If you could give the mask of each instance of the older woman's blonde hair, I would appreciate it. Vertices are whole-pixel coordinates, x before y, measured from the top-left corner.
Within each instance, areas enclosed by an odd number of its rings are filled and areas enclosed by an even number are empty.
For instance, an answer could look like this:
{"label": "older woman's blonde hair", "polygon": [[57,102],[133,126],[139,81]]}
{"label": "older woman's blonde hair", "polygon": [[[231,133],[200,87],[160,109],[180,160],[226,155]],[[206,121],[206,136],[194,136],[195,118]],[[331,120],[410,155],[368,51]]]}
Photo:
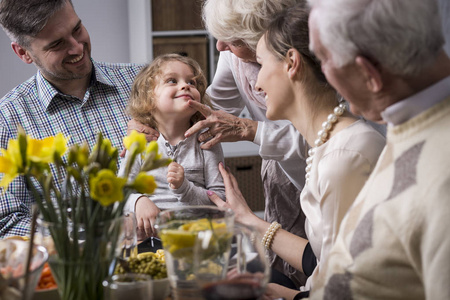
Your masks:
{"label": "older woman's blonde hair", "polygon": [[[158,83],[158,77],[162,74],[164,65],[168,62],[174,61],[178,61],[187,65],[192,69],[196,83],[196,87],[200,94],[200,103],[207,105],[211,108],[211,104],[208,95],[206,94],[207,82],[206,78],[199,64],[192,58],[175,54],[164,54],[157,57],[149,64],[144,67],[137,75],[133,83],[130,97],[127,109],[128,114],[134,119],[155,129],[158,125],[152,114],[156,110],[155,88]],[[200,112],[196,112],[191,119],[192,124],[193,124],[205,118],[203,116]]]}
{"label": "older woman's blonde hair", "polygon": [[206,28],[215,38],[224,42],[231,42],[241,40],[252,50],[256,52],[256,47],[259,40],[263,34],[274,15],[288,7],[292,6],[296,3],[306,1],[304,0],[206,0],[203,5],[202,16]]}

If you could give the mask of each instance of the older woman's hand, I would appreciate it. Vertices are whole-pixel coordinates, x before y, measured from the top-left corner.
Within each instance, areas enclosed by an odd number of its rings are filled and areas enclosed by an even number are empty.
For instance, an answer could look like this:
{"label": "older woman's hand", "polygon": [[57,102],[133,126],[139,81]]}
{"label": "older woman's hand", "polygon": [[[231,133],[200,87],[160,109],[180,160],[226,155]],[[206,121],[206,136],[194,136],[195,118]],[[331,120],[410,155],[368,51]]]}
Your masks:
{"label": "older woman's hand", "polygon": [[260,220],[251,210],[239,189],[238,184],[235,177],[227,170],[225,168],[221,162],[219,165],[219,170],[224,180],[226,201],[224,201],[217,195],[211,191],[206,191],[211,201],[215,203],[218,207],[225,208],[229,208],[233,210],[235,214],[235,220],[240,223],[247,225],[254,225],[255,220]]}
{"label": "older woman's hand", "polygon": [[206,142],[200,147],[203,149],[208,149],[220,142],[233,142],[246,140],[249,141],[253,141],[255,137],[258,124],[259,122],[248,119],[240,118],[221,110],[217,111],[212,110],[211,108],[198,102],[190,100],[188,103],[190,107],[194,108],[202,114],[207,119],[198,122],[191,127],[185,134],[186,137],[190,136],[195,133],[205,128],[209,128],[207,131],[199,135],[199,142]]}

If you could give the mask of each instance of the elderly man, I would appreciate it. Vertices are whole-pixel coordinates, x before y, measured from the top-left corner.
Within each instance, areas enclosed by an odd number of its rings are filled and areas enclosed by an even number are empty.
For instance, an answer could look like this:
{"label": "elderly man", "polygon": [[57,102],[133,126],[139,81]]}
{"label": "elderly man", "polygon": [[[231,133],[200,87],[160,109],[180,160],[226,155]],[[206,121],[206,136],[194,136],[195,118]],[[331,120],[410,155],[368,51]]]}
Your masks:
{"label": "elderly man", "polygon": [[374,171],[341,225],[339,234],[327,262],[313,282],[312,299],[450,299],[450,193],[450,60],[443,49],[444,42],[437,3],[433,0],[310,0],[311,5],[310,26],[311,47],[321,61],[323,70],[329,81],[350,103],[353,110],[374,121],[388,123],[387,145]]}

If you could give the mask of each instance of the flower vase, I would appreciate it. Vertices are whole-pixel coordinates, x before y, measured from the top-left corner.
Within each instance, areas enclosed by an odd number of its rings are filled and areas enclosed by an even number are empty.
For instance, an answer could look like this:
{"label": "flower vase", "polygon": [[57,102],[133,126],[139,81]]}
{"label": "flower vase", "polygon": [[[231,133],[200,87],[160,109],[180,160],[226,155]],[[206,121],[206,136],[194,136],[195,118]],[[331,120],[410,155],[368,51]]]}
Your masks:
{"label": "flower vase", "polygon": [[49,253],[49,264],[58,286],[58,291],[62,300],[72,300],[103,299],[103,292],[102,281],[113,273],[115,258],[120,254],[124,233],[124,217],[122,216],[111,220],[101,222],[97,224],[76,224],[70,223],[66,224],[60,223],[47,222],[43,220],[38,220],[41,235],[41,239],[40,243],[46,247]]}

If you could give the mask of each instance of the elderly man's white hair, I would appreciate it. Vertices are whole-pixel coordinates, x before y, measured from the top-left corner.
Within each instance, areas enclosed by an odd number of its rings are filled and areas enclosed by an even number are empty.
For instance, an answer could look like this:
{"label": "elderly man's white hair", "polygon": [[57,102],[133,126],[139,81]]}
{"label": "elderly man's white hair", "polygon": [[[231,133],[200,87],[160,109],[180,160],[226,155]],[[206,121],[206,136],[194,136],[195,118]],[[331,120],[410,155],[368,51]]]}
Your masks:
{"label": "elderly man's white hair", "polygon": [[362,55],[375,62],[379,63],[385,68],[394,74],[401,75],[414,75],[433,62],[437,54],[442,48],[444,43],[438,6],[436,0],[308,0],[315,12],[315,19],[322,45],[331,52],[333,63],[339,67],[349,64],[358,55]]}

